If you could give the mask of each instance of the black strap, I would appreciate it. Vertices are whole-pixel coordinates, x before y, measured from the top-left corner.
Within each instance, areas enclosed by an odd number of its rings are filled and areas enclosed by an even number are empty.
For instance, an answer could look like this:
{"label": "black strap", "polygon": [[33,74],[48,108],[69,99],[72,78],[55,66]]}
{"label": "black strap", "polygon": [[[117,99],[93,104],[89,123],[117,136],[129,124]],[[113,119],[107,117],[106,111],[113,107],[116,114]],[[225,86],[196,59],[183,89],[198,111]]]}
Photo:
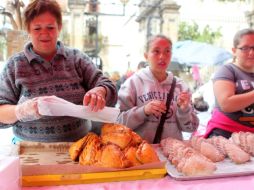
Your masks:
{"label": "black strap", "polygon": [[170,91],[167,96],[166,107],[166,112],[162,114],[161,119],[160,117],[160,121],[156,131],[155,137],[153,143],[154,144],[158,143],[160,142],[163,129],[163,126],[165,122],[167,114],[168,114],[169,109],[171,102],[172,101],[175,87],[176,81],[175,77],[173,77],[173,80]]}

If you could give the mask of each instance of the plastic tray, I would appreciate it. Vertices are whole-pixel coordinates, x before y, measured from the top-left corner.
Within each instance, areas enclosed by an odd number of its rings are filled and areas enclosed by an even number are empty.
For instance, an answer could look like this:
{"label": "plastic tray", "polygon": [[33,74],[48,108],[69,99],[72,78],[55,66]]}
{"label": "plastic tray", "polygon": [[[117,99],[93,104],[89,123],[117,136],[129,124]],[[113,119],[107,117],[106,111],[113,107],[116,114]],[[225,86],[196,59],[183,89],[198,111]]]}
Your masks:
{"label": "plastic tray", "polygon": [[161,149],[160,148],[156,150],[160,158],[160,160],[162,160],[166,161],[166,168],[167,172],[173,179],[182,181],[191,180],[211,179],[214,178],[234,177],[239,176],[253,175],[254,173],[254,157],[251,157],[251,160],[243,164],[236,164],[234,163],[228,158],[220,162],[217,162],[216,165],[217,169],[215,170],[213,174],[207,175],[190,176],[186,176],[182,173],[178,172],[174,165],[171,164],[163,154]]}

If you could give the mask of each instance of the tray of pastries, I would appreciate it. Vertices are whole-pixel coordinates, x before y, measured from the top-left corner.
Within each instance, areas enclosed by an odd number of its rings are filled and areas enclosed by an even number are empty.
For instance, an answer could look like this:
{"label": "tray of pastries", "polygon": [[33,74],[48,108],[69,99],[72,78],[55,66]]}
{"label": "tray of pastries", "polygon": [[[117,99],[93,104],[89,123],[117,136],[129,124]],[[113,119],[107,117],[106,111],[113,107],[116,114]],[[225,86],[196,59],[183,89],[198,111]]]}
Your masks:
{"label": "tray of pastries", "polygon": [[247,132],[240,132],[238,133],[233,133],[230,139],[219,136],[206,139],[199,137],[193,137],[188,141],[182,141],[171,138],[163,139],[160,144],[160,148],[158,150],[158,154],[161,160],[165,160],[167,172],[171,177],[177,180],[191,180],[215,178],[249,175],[254,175],[254,134]]}
{"label": "tray of pastries", "polygon": [[156,147],[146,142],[137,134],[125,126],[116,124],[104,124],[101,130],[101,134],[89,133],[81,139],[73,143],[69,142],[48,143],[30,142],[23,141],[19,143],[18,153],[21,161],[22,177],[22,186],[36,186],[57,185],[87,183],[94,183],[112,181],[117,181],[134,180],[154,178],[160,178],[166,176],[165,161],[160,160],[156,151]]}

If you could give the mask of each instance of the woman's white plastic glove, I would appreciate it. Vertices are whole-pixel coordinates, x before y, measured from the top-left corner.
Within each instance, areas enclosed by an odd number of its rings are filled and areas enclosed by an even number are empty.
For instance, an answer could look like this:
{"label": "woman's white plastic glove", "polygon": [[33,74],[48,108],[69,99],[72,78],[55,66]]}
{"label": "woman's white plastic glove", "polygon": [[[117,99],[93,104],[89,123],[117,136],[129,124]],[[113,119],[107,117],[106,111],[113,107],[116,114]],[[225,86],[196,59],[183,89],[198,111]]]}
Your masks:
{"label": "woman's white plastic glove", "polygon": [[36,120],[41,118],[42,117],[39,113],[38,108],[38,99],[40,99],[36,97],[36,98],[31,99],[26,101],[22,103],[17,105],[15,109],[15,113],[18,120],[23,122]]}

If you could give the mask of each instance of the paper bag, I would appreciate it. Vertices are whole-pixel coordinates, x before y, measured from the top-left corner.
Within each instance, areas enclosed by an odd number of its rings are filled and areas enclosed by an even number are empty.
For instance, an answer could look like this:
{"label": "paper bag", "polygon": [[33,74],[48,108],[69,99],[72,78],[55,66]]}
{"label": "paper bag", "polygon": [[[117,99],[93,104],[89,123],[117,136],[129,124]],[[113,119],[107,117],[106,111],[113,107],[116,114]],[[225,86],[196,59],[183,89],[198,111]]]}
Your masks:
{"label": "paper bag", "polygon": [[89,120],[97,121],[101,122],[112,123],[116,122],[118,116],[120,112],[120,110],[116,108],[110,107],[103,107],[105,108],[96,112],[91,111],[89,107],[88,106],[78,105],[74,104],[63,99],[59,98],[55,96],[47,96],[49,97],[45,97],[39,98],[38,103],[39,112],[41,115],[50,116],[69,116],[76,117]]}

